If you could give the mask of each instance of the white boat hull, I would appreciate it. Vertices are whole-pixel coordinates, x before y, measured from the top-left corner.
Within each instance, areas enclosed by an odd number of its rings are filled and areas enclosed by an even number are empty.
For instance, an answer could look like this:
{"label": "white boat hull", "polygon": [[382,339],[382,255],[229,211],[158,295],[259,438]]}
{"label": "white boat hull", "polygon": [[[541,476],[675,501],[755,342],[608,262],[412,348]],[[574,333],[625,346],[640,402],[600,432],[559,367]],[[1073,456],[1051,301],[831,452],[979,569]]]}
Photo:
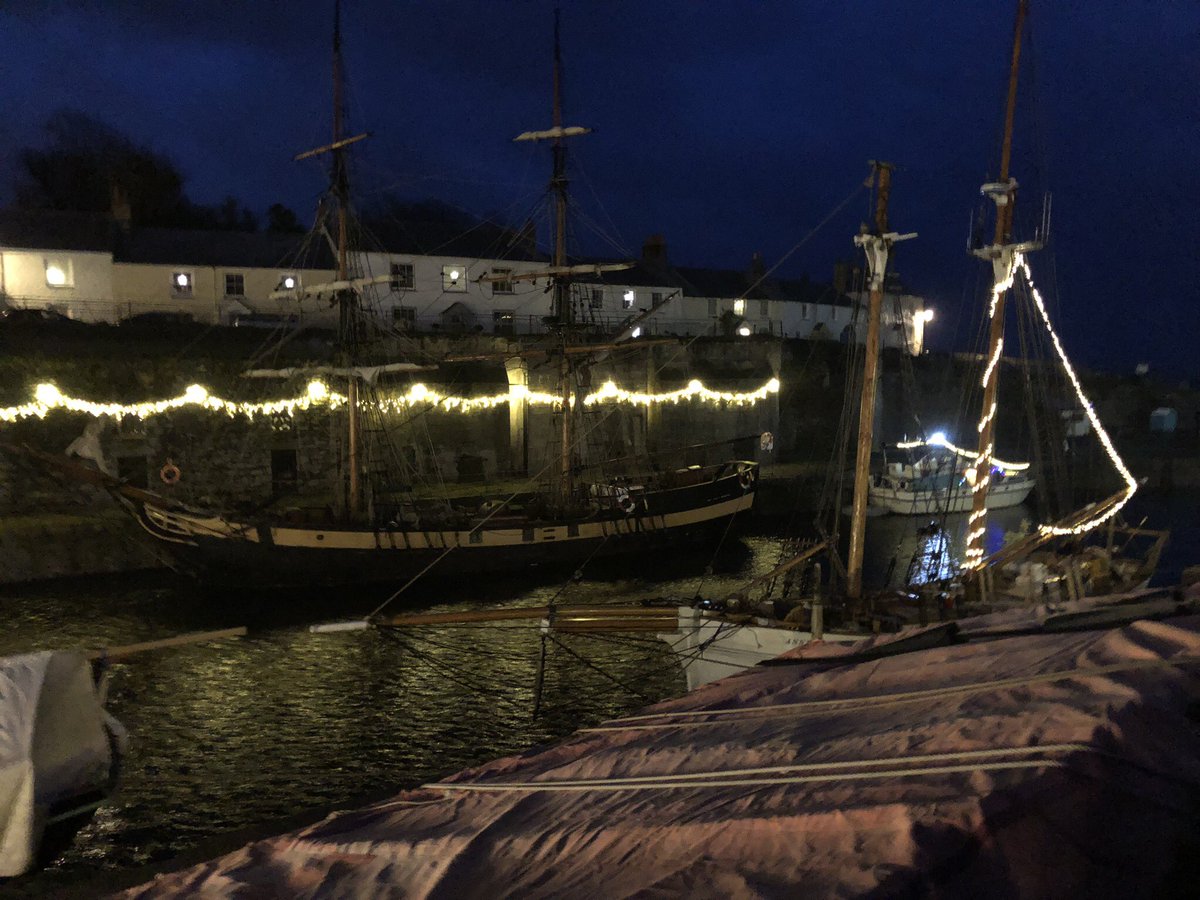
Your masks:
{"label": "white boat hull", "polygon": [[[661,633],[657,636],[671,646],[684,669],[689,691],[708,683],[731,676],[810,642],[814,639],[810,631],[785,628],[774,625],[733,624],[725,620],[707,617],[703,611],[688,607],[679,607],[679,629],[675,632]],[[863,634],[827,633],[822,640],[834,642],[851,642],[863,639]]]}
{"label": "white boat hull", "polygon": [[[934,490],[914,491],[887,484],[870,486],[868,504],[896,514],[907,515],[935,515],[970,511],[972,504],[972,494],[966,486]],[[1034,479],[1019,479],[993,484],[988,490],[986,505],[987,509],[1000,509],[1019,505],[1027,499],[1035,484]]]}

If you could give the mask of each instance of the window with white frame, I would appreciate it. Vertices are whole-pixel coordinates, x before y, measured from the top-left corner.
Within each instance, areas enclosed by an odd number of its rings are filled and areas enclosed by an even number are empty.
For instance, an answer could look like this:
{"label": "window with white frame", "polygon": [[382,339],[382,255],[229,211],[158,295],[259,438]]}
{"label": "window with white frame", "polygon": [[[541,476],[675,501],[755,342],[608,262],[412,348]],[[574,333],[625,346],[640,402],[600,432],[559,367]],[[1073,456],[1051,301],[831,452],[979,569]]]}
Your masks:
{"label": "window with white frame", "polygon": [[810,319],[811,315],[811,304],[807,303],[801,303],[801,316],[802,320],[806,320]]}
{"label": "window with white frame", "polygon": [[224,287],[224,297],[230,297],[240,298],[245,296],[245,281],[243,273],[230,273],[226,272],[224,278],[225,282]]}
{"label": "window with white frame", "polygon": [[512,274],[512,268],[493,268],[491,274],[496,280],[492,282],[492,290],[493,294],[513,294],[513,282],[506,277]]}
{"label": "window with white frame", "polygon": [[194,282],[194,273],[190,271],[179,271],[171,272],[171,293],[174,298],[189,298],[193,296]]}
{"label": "window with white frame", "polygon": [[459,264],[452,264],[442,266],[443,291],[450,292],[466,292],[467,288],[466,271],[466,267]]}
{"label": "window with white frame", "polygon": [[636,300],[636,295],[635,291],[631,289],[624,292],[622,296],[622,308],[627,310],[633,308]]}
{"label": "window with white frame", "polygon": [[604,297],[602,288],[594,288],[590,290],[589,307],[593,309],[599,309],[603,308],[603,301]]}
{"label": "window with white frame", "polygon": [[769,316],[769,300],[765,299],[761,299],[759,306],[759,312],[761,317],[765,318]]}
{"label": "window with white frame", "polygon": [[401,330],[409,331],[414,329],[415,325],[415,309],[411,307],[396,306],[392,310],[393,325]]}
{"label": "window with white frame", "polygon": [[660,292],[652,292],[651,299],[652,305],[657,305],[663,302],[663,294]]}
{"label": "window with white frame", "polygon": [[46,285],[53,288],[68,288],[74,286],[72,259],[65,257],[48,257],[43,260]]}
{"label": "window with white frame", "polygon": [[714,317],[718,315],[718,301],[714,298],[709,298],[707,302],[708,311],[708,315]]}
{"label": "window with white frame", "polygon": [[415,278],[414,265],[410,263],[404,263],[390,262],[390,273],[391,277],[390,286],[390,290],[395,291],[413,289],[415,285]]}

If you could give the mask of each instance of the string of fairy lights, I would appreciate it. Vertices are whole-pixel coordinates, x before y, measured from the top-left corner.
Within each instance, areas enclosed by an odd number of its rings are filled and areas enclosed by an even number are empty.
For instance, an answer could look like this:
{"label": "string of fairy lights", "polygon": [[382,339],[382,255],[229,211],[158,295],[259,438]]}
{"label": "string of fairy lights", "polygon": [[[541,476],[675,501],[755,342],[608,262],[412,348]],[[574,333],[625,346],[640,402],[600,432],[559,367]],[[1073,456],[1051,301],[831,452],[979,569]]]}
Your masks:
{"label": "string of fairy lights", "polygon": [[[994,315],[1000,295],[1012,287],[1018,272],[1022,275],[1038,312],[1079,403],[1106,454],[1125,484],[1124,494],[1118,501],[1082,522],[1069,526],[1039,525],[1039,533],[1049,536],[1077,536],[1092,530],[1117,515],[1137,491],[1138,483],[1119,455],[1087,396],[1052,324],[1043,299],[1034,281],[1031,268],[1025,255],[1018,251],[1013,254],[1006,276],[993,285],[989,316]],[[897,444],[902,450],[926,446],[941,447],[971,462],[966,473],[974,494],[990,482],[990,469],[981,478],[976,475],[986,459],[993,467],[1005,472],[1028,470],[1030,464],[1006,462],[991,455],[995,446],[990,445],[977,452],[958,447],[938,433],[925,440],[910,441]],[[973,546],[975,539],[983,536],[985,529],[977,523],[986,517],[986,508],[971,513],[968,519],[967,550],[963,568],[978,568],[983,563],[983,550]],[[991,378],[995,377],[1001,353],[1002,342],[987,363],[980,384],[986,389]],[[995,415],[996,407],[993,403],[990,409],[983,410],[976,430],[982,433],[988,421]]]}
{"label": "string of fairy lights", "polygon": [[[137,403],[95,402],[65,395],[52,383],[37,384],[32,401],[24,404],[0,409],[0,422],[10,423],[29,418],[43,418],[54,410],[65,410],[94,416],[129,417],[144,419],[186,407],[194,407],[237,417],[294,415],[315,407],[339,408],[349,401],[346,396],[331,389],[323,381],[313,380],[299,396],[256,402],[228,400],[214,395],[201,385],[191,385],[178,397]],[[442,393],[423,384],[414,384],[405,391],[382,395],[379,404],[384,411],[402,411],[417,408],[432,408],[455,413],[473,413],[511,403],[561,407],[561,395],[530,390],[524,385],[513,385],[504,393],[470,397]],[[772,378],[754,391],[742,392],[712,390],[696,379],[677,390],[658,393],[628,391],[607,380],[598,390],[571,402],[589,406],[611,402],[647,407],[653,404],[676,404],[693,401],[732,406],[750,406],[780,391],[780,380]]]}

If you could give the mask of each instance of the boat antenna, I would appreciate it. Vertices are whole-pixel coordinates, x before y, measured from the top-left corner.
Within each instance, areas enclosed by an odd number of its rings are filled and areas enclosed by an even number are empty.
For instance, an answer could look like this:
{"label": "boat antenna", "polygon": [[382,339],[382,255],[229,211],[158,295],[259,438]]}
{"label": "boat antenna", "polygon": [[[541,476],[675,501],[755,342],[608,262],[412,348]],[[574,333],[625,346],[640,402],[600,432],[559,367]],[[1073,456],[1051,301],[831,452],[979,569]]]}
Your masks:
{"label": "boat antenna", "polygon": [[852,511],[846,577],[846,595],[849,600],[861,599],[866,517],[870,476],[870,461],[874,434],[874,411],[877,391],[880,341],[880,321],[889,252],[893,243],[917,237],[915,233],[901,235],[888,230],[888,209],[893,167],[891,163],[871,161],[871,179],[876,187],[874,232],[858,234],[853,241],[865,251],[869,273],[869,297],[862,387],[861,391]]}
{"label": "boat antenna", "polygon": [[982,385],[983,393],[977,453],[966,473],[972,492],[972,509],[969,520],[963,568],[969,570],[978,568],[983,563],[987,497],[991,468],[991,459],[995,451],[995,433],[1000,357],[1003,347],[1006,299],[1013,271],[1014,253],[1036,248],[1036,244],[1014,244],[1010,242],[1017,184],[1010,176],[1010,170],[1022,34],[1028,10],[1028,0],[1018,0],[1012,47],[998,181],[982,185],[981,192],[992,199],[997,209],[994,244],[974,251],[976,255],[991,261],[993,266],[993,285],[991,293],[989,339]]}

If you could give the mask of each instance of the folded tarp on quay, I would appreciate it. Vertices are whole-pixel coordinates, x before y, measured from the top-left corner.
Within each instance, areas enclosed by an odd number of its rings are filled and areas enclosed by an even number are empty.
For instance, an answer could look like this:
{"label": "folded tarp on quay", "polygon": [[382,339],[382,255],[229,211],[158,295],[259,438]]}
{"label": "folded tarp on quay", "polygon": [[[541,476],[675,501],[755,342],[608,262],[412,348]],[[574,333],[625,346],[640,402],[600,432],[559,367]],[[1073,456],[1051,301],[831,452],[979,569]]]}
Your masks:
{"label": "folded tarp on quay", "polygon": [[635,715],[578,732],[552,748],[501,759],[364,809],[341,812],[302,830],[250,844],[234,853],[134,888],[129,896],[401,896],[405,897],[696,896],[1060,896],[1123,897],[1156,895],[1196,878],[1200,865],[1200,616],[1187,616],[1098,630],[1023,634],[870,658],[906,633],[842,647],[814,645],[793,653],[791,662],[749,670]]}

